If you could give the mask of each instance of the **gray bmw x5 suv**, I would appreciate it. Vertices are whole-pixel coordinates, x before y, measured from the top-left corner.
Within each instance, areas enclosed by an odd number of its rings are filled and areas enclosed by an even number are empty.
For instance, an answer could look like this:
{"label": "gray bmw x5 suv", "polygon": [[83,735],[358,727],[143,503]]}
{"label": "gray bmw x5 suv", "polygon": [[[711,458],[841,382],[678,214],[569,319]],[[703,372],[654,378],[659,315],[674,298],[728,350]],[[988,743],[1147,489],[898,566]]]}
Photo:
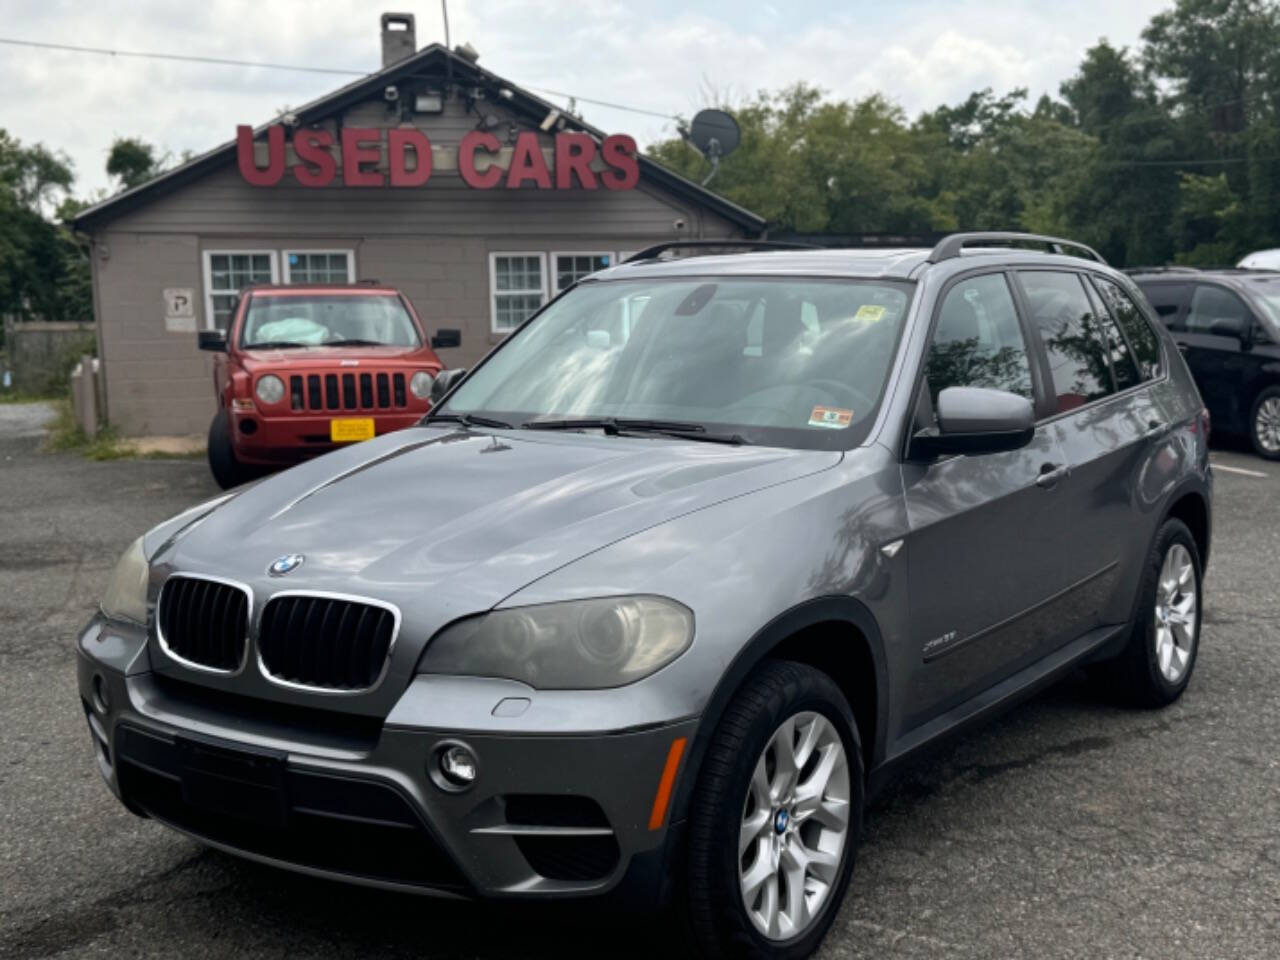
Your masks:
{"label": "gray bmw x5 suv", "polygon": [[529,899],[606,895],[666,909],[707,956],[802,958],[822,940],[850,881],[866,800],[905,755],[1082,665],[1126,701],[1151,708],[1173,702],[1187,686],[1196,658],[1210,530],[1209,419],[1181,357],[1127,278],[1075,243],[1025,235],[952,235],[930,251],[759,250],[673,258],[658,248],[581,282],[532,317],[470,372],[441,377],[443,399],[419,426],[338,451],[184,513],[141,536],[123,555],[99,611],[78,638],[79,687],[101,775],[127,808],[229,852],[311,874],[442,896]]}

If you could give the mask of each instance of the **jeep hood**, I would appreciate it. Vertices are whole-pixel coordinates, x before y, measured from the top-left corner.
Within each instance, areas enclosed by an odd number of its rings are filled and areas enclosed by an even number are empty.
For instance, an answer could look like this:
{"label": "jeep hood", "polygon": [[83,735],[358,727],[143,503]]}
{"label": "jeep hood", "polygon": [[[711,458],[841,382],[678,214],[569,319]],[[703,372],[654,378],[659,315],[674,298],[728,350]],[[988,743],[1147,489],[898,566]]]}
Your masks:
{"label": "jeep hood", "polygon": [[[408,608],[428,602],[434,616],[455,616],[488,608],[536,579],[599,548],[692,511],[829,468],[841,460],[839,452],[718,445],[661,438],[607,437],[593,434],[502,431],[493,434],[419,426],[335,452],[258,483],[173,534],[167,527],[151,561],[175,570],[207,573],[277,589],[316,589],[385,598]],[[265,584],[267,566],[282,554],[304,554],[304,564],[286,577]]]}

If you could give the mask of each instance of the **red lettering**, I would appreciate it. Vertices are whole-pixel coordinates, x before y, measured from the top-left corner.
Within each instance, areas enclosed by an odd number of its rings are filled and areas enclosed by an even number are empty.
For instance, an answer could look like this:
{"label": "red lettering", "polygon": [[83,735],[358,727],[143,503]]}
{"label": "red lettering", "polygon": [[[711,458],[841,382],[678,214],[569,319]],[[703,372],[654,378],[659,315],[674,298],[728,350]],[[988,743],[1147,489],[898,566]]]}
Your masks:
{"label": "red lettering", "polygon": [[639,178],[639,173],[636,142],[632,137],[625,135],[612,135],[604,139],[602,146],[602,154],[604,161],[613,169],[601,172],[601,179],[608,190],[627,190],[635,187]]}
{"label": "red lettering", "polygon": [[329,151],[333,141],[331,134],[323,130],[300,130],[294,135],[293,145],[300,162],[292,168],[294,176],[301,185],[307,187],[321,187],[329,185],[336,175],[336,160]]}
{"label": "red lettering", "polygon": [[272,186],[278,183],[284,174],[285,160],[284,130],[282,125],[272,125],[267,128],[268,160],[266,168],[259,168],[255,162],[253,131],[249,125],[238,125],[237,130],[237,159],[240,172],[245,181],[254,186]]}
{"label": "red lettering", "polygon": [[595,190],[598,186],[596,177],[590,166],[596,155],[595,139],[584,133],[561,132],[555,135],[555,177],[557,189],[570,189],[572,185],[571,174],[576,174],[579,182],[584,189]]}
{"label": "red lettering", "polygon": [[464,136],[459,146],[458,166],[461,177],[468,186],[478,189],[490,189],[496,186],[502,177],[503,170],[495,163],[482,172],[477,170],[475,164],[475,153],[478,147],[491,154],[496,154],[500,149],[500,143],[496,136],[487,132],[473,130]]}
{"label": "red lettering", "polygon": [[[424,185],[431,176],[433,159],[430,142],[427,136],[420,130],[394,128],[389,131],[388,136],[390,183],[392,187],[412,187]],[[416,167],[412,170],[407,169],[406,160],[406,151],[411,148],[415,157]]]}
{"label": "red lettering", "polygon": [[550,175],[541,151],[538,135],[532,132],[527,131],[519,134],[514,147],[511,163],[507,176],[506,187],[512,189],[521,186],[525,180],[532,180],[538,189],[550,189],[551,185]]}
{"label": "red lettering", "polygon": [[383,185],[384,181],[381,172],[361,170],[359,166],[363,163],[378,163],[381,158],[381,152],[377,143],[379,139],[379,131],[365,128],[343,128],[341,136],[344,185],[351,187],[377,187]]}

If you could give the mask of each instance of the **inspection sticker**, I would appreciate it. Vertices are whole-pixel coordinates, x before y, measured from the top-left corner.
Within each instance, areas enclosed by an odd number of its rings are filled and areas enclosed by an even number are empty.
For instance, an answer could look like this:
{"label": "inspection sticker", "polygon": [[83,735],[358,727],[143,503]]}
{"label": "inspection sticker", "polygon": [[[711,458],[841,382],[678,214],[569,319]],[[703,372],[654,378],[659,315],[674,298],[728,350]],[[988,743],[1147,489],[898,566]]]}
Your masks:
{"label": "inspection sticker", "polygon": [[853,411],[848,409],[819,406],[815,406],[812,411],[808,422],[810,426],[841,429],[850,425],[852,419]]}
{"label": "inspection sticker", "polygon": [[881,305],[871,305],[869,304],[860,306],[853,319],[865,325],[871,325],[881,320],[885,314],[886,308]]}

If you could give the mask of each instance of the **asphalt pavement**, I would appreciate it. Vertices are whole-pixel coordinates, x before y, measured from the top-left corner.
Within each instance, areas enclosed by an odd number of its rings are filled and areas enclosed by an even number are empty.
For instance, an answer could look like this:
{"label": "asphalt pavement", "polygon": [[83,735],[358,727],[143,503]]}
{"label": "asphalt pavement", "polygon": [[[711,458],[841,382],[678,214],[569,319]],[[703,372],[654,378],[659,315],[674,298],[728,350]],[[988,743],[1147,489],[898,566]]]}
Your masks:
{"label": "asphalt pavement", "polygon": [[[1280,468],[1237,450],[1219,450],[1214,540],[1198,669],[1184,698],[1164,712],[1131,711],[1098,700],[1081,677],[1072,677],[985,728],[920,757],[872,807],[850,894],[819,956],[823,958],[1274,958],[1280,953]],[[99,780],[75,687],[74,635],[94,608],[119,553],[143,529],[217,492],[202,460],[86,462],[75,455],[39,453],[40,413],[0,406],[0,957],[295,958],[575,958],[650,957],[668,951],[661,934],[580,905],[519,907],[453,903],[377,892],[297,876],[215,852],[122,809]]]}

